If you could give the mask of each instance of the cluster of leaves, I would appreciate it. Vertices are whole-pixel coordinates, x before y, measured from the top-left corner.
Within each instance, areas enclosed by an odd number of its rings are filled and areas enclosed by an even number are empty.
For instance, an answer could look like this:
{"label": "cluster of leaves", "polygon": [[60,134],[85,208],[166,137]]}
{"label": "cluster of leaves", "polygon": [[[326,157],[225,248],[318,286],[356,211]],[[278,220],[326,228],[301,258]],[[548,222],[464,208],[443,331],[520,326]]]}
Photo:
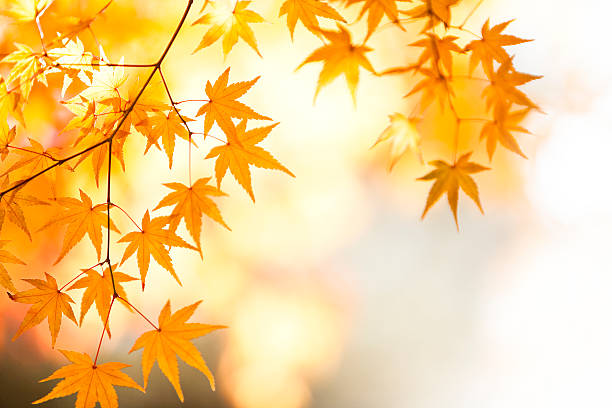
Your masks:
{"label": "cluster of leaves", "polygon": [[[204,373],[214,390],[214,378],[192,340],[224,326],[187,322],[200,302],[171,313],[169,300],[155,324],[130,302],[122,285],[139,279],[116,269],[135,254],[143,292],[151,257],[180,284],[169,250],[174,247],[202,252],[201,235],[203,214],[229,230],[214,199],[224,196],[220,186],[228,170],[254,202],[251,166],[293,174],[260,145],[277,124],[253,128],[250,121],[272,121],[239,100],[259,79],[230,83],[230,67],[205,85],[202,99],[175,100],[165,78],[163,64],[194,4],[188,0],[181,20],[157,62],[146,64],[111,63],[102,50],[87,50],[79,36],[112,4],[112,0],[94,15],[80,20],[54,37],[45,32],[43,16],[54,0],[16,0],[3,12],[17,24],[37,26],[40,45],[15,44],[15,50],[1,59],[9,74],[0,79],[0,229],[6,218],[31,238],[31,226],[24,213],[24,206],[48,206],[48,218],[37,231],[65,227],[62,247],[54,264],[60,263],[87,234],[96,253],[96,265],[79,271],[75,277],[60,287],[53,276],[45,272],[45,279],[23,279],[32,288],[19,291],[4,264],[26,264],[10,252],[0,248],[0,282],[14,302],[31,304],[14,338],[47,319],[53,348],[64,317],[80,325],[94,302],[103,327],[95,356],[68,350],[61,351],[71,364],[61,368],[44,380],[64,379],[36,403],[77,393],[76,408],[93,408],[98,401],[102,408],[118,407],[114,385],[146,390],[149,373],[156,361],[183,401],[176,356]],[[469,120],[483,121],[481,137],[491,159],[498,144],[524,157],[512,132],[527,132],[519,123],[535,105],[518,87],[538,77],[517,72],[505,47],[527,41],[503,33],[509,22],[490,27],[487,20],[479,38],[461,46],[451,31],[468,32],[464,27],[473,10],[461,25],[453,25],[451,13],[458,0],[348,0],[335,6],[323,0],[285,0],[278,10],[293,38],[298,22],[324,42],[299,65],[323,62],[315,93],[343,74],[354,101],[361,68],[375,75],[402,73],[420,78],[408,95],[421,95],[412,114],[395,113],[376,143],[391,141],[391,167],[410,149],[422,163],[422,136],[418,129],[423,113],[437,105],[456,119],[455,156],[452,161],[432,160],[435,169],[420,179],[434,181],[423,214],[446,192],[456,222],[458,194],[460,188],[481,208],[477,187],[471,175],[488,168],[470,161],[471,151],[457,156],[461,124]],[[153,216],[146,210],[140,224],[111,198],[113,163],[125,171],[125,142],[130,139],[141,139],[145,154],[153,147],[164,151],[172,168],[177,137],[189,146],[189,185],[176,182],[164,184],[170,191],[151,212],[171,206],[171,215]],[[251,1],[240,0],[232,4],[206,0],[194,24],[208,27],[195,51],[205,49],[221,39],[224,56],[241,40],[261,56],[251,24],[265,21],[252,7]],[[119,362],[98,363],[104,333],[110,338],[110,316],[115,300],[140,316],[154,329],[139,336],[131,351],[142,349],[143,388],[120,370],[128,366]],[[365,44],[386,19],[404,33],[403,23],[423,23],[423,28],[413,46],[424,49],[417,62],[378,73],[366,57],[373,49]],[[29,134],[23,113],[34,87],[48,86],[47,77],[61,77],[62,88],[57,90],[57,102],[72,114],[53,147],[47,148]],[[460,77],[453,71],[455,58],[469,58],[469,80],[486,84],[483,90],[486,105],[482,118],[466,118],[457,111],[453,86]],[[79,190],[78,198],[60,195],[57,179],[70,177],[87,164],[99,189],[106,189],[107,201],[95,204],[85,191]],[[191,147],[205,140],[218,142],[203,158],[214,159],[214,175],[191,180]],[[361,45],[354,42],[345,17],[339,12],[360,5],[358,20],[367,18],[367,32]],[[181,112],[182,103],[199,103],[196,117],[203,121],[203,132],[194,132],[189,125],[196,120]],[[121,234],[118,242],[126,244],[120,261],[113,262],[111,255],[111,233]],[[112,208],[117,215],[127,217],[136,228],[122,235],[111,217]],[[83,289],[78,323],[72,307],[74,301],[68,291]],[[182,221],[194,243],[176,234]],[[477,67],[487,78],[471,77]],[[335,25],[335,29],[322,28],[322,21]],[[218,127],[221,137],[210,133]],[[40,194],[43,185],[49,194]]]}

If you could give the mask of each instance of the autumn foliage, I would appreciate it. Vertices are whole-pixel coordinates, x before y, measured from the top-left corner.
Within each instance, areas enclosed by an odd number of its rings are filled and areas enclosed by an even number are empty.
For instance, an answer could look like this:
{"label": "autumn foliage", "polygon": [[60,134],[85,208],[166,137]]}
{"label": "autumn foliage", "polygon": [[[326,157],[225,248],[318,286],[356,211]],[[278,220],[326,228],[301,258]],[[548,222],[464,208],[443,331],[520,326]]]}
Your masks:
{"label": "autumn foliage", "polygon": [[[47,319],[53,348],[63,323],[81,324],[93,305],[100,319],[100,340],[94,354],[60,350],[70,363],[43,380],[60,380],[46,397],[35,400],[35,404],[77,393],[76,408],[118,408],[115,385],[146,391],[149,374],[156,363],[183,401],[177,357],[199,370],[215,388],[214,376],[191,341],[225,326],[188,322],[200,301],[172,313],[169,299],[155,323],[130,302],[123,286],[139,279],[143,292],[152,259],[180,284],[180,274],[173,264],[171,248],[202,252],[202,219],[204,215],[230,231],[216,201],[228,195],[221,188],[228,172],[255,203],[252,174],[257,169],[277,170],[293,177],[291,170],[265,148],[265,140],[275,131],[274,112],[261,113],[241,100],[260,78],[234,78],[229,67],[202,85],[201,100],[179,100],[164,77],[165,59],[186,23],[202,28],[202,41],[194,46],[194,52],[210,52],[209,46],[221,41],[224,56],[236,46],[250,46],[254,58],[262,57],[257,40],[257,24],[267,21],[257,12],[258,1],[201,1],[197,9],[191,0],[178,5],[185,10],[161,55],[152,56],[153,64],[109,60],[102,49],[87,49],[81,37],[91,32],[91,24],[115,4],[111,0],[93,15],[69,21],[60,33],[45,29],[47,17],[53,10],[53,0],[16,0],[0,11],[15,24],[37,28],[40,42],[29,44],[14,43],[14,49],[1,60],[6,74],[0,81],[0,226],[12,223],[29,237],[59,228],[63,230],[62,245],[54,263],[59,264],[86,235],[97,256],[69,281],[60,283],[49,273],[40,274],[42,279],[24,279],[25,290],[19,290],[12,264],[28,264],[4,248],[6,241],[0,241],[0,283],[14,302],[30,306],[14,338]],[[482,1],[475,2],[468,14],[457,17],[453,11],[461,0],[285,0],[278,11],[278,19],[286,24],[291,39],[297,33],[319,37],[321,44],[296,67],[319,63],[322,71],[313,83],[315,100],[326,85],[343,75],[355,105],[360,75],[405,75],[415,84],[404,92],[414,108],[408,112],[390,114],[389,126],[372,139],[375,145],[389,145],[389,171],[402,159],[418,161],[426,174],[418,179],[432,183],[422,216],[445,194],[458,228],[457,211],[460,190],[483,211],[475,178],[479,172],[489,169],[499,146],[525,158],[516,136],[529,131],[521,125],[528,113],[539,108],[520,87],[539,77],[517,71],[507,47],[531,41],[506,33],[510,21],[495,24],[484,20],[479,34],[465,28]],[[145,143],[144,154],[153,148],[163,150],[172,168],[177,142],[189,145],[189,154],[179,160],[189,162],[188,185],[173,181],[159,186],[168,194],[143,214],[133,215],[113,199],[113,172],[126,169],[125,143],[135,137]],[[130,352],[142,351],[142,387],[122,371],[124,363],[98,361],[103,340],[111,337],[110,324],[113,306],[120,304],[149,323],[152,329],[138,337]],[[30,135],[23,113],[34,87],[48,87],[48,78],[60,78],[61,85],[54,92],[57,108],[71,112],[58,140],[62,143],[47,148]],[[395,29],[395,34],[420,51],[419,58],[386,68],[374,67],[368,57],[377,51],[366,44],[380,29]],[[426,123],[448,117],[454,122],[454,151],[451,158],[434,158],[422,148],[423,140],[442,136],[424,132]],[[191,148],[205,140],[217,143],[201,159],[214,161],[214,174],[191,175]],[[80,173],[89,174],[106,194],[105,202],[94,202],[84,187],[73,186],[66,196],[66,179]],[[463,113],[458,107],[459,89],[471,96],[476,90],[482,97],[474,102],[480,112]],[[460,151],[460,138],[470,138],[468,122],[480,126],[476,142],[468,151]],[[23,208],[33,206],[45,208],[46,220],[35,226]],[[482,145],[491,163],[477,163],[470,157]],[[132,231],[120,231],[113,219],[125,216],[133,225]],[[405,25],[416,24],[422,29],[417,37],[406,38]],[[197,114],[190,118],[180,109],[184,103],[197,104]],[[352,24],[365,24],[365,37],[354,39]],[[119,271],[134,256],[139,271]],[[111,241],[123,244],[123,254],[111,253]],[[183,222],[190,236],[180,237],[176,229]],[[203,121],[203,132],[193,131],[191,123]],[[350,21],[347,12],[357,8],[357,21]],[[74,308],[78,293],[81,297],[78,318]],[[460,71],[459,62],[466,61],[467,72]]]}

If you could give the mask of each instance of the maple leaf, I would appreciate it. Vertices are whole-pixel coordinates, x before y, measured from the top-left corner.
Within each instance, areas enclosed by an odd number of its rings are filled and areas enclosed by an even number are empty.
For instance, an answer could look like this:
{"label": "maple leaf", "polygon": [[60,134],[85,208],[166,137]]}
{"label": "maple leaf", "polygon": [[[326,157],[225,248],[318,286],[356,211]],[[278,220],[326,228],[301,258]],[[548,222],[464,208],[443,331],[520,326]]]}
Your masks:
{"label": "maple leaf", "polygon": [[1,14],[14,18],[18,22],[23,23],[33,21],[42,15],[54,0],[12,0],[6,3],[11,6],[6,10],[0,11]]}
{"label": "maple leaf", "polygon": [[453,165],[441,160],[436,160],[429,163],[437,168],[416,180],[436,180],[430,190],[422,216],[423,219],[428,211],[439,199],[446,192],[448,201],[454,217],[457,228],[458,229],[457,211],[458,193],[460,187],[476,204],[482,213],[483,211],[479,198],[478,189],[476,184],[470,175],[471,174],[490,169],[476,163],[468,161],[472,153],[463,154]]}
{"label": "maple leaf", "polygon": [[484,89],[482,94],[486,99],[487,109],[491,109],[493,105],[505,105],[509,102],[539,110],[538,106],[528,98],[526,94],[516,87],[542,77],[519,72],[512,67],[512,59],[509,59],[501,64],[495,72],[486,71],[491,83]]}
{"label": "maple leaf", "polygon": [[26,282],[33,286],[34,289],[18,292],[10,296],[12,300],[21,303],[32,304],[13,338],[13,341],[17,338],[25,331],[41,323],[46,316],[52,339],[52,347],[55,346],[56,339],[60,329],[62,316],[65,315],[76,324],[76,320],[70,303],[74,303],[71,297],[59,290],[55,278],[47,273],[45,273],[46,281],[38,279],[22,279]]}
{"label": "maple leaf", "polygon": [[363,6],[359,14],[358,19],[361,19],[367,11],[368,15],[368,30],[365,41],[372,35],[380,23],[385,14],[391,22],[395,24],[403,30],[404,30],[399,22],[396,1],[412,1],[410,0],[347,0],[347,7],[357,3],[364,2]]}
{"label": "maple leaf", "polygon": [[226,134],[231,132],[234,126],[231,118],[246,119],[271,120],[271,119],[255,112],[251,108],[236,100],[247,92],[258,80],[259,76],[249,81],[233,83],[228,86],[230,68],[227,68],[219,77],[213,86],[208,80],[205,89],[209,101],[200,107],[196,116],[206,115],[204,123],[204,134],[206,135],[211,129],[215,121]]}
{"label": "maple leaf", "polygon": [[6,56],[1,62],[14,64],[7,79],[7,83],[14,83],[18,84],[23,98],[27,100],[31,91],[33,85],[35,81],[42,82],[46,87],[47,83],[45,73],[45,68],[40,59],[32,49],[26,45],[16,43],[17,50]]}
{"label": "maple leaf", "polygon": [[451,16],[450,7],[458,3],[460,0],[421,0],[422,4],[412,9],[400,12],[416,19],[423,18],[427,18],[428,20],[422,32],[432,28],[440,22],[446,27],[450,26],[451,22]]}
{"label": "maple leaf", "polygon": [[502,34],[502,32],[513,20],[506,21],[489,29],[489,18],[481,28],[482,39],[472,41],[466,45],[465,50],[471,51],[469,67],[471,73],[480,62],[485,70],[492,71],[492,66],[493,60],[503,63],[511,58],[502,46],[510,46],[532,41],[514,36],[510,35]]}
{"label": "maple leaf", "polygon": [[[175,138],[178,136],[185,140],[189,141],[189,131],[185,126],[178,114],[173,110],[166,114],[158,111],[153,117],[147,119],[148,125],[151,129],[152,137],[148,137],[147,150],[153,142],[157,145],[157,139],[161,136],[164,149],[169,160],[169,166],[171,169],[173,162],[173,155],[175,144]],[[182,118],[188,122],[193,120],[188,118],[184,117]]]}
{"label": "maple leaf", "polygon": [[200,24],[211,25],[211,26],[194,52],[211,45],[223,36],[223,51],[225,57],[229,53],[240,37],[261,57],[257,44],[255,36],[248,23],[260,23],[265,21],[260,15],[253,11],[247,9],[251,1],[237,1],[233,9],[229,10],[223,2],[212,2],[205,4],[202,10],[203,12],[209,5],[213,11],[206,13],[192,24]]}
{"label": "maple leaf", "polygon": [[138,279],[116,270],[116,265],[112,265],[113,277],[108,267],[104,269],[102,275],[92,268],[82,271],[88,275],[80,279],[67,289],[69,290],[86,288],[82,298],[79,325],[81,325],[86,314],[94,302],[97,310],[102,322],[105,326],[109,337],[110,337],[110,327],[107,321],[110,309],[110,305],[114,295],[113,286],[113,279],[115,288],[120,301],[129,309],[131,310],[127,303],[122,299],[127,299],[127,295],[121,283],[132,281]]}
{"label": "maple leaf", "polygon": [[[101,255],[102,235],[101,226],[108,227],[107,224],[106,204],[101,204],[94,206],[89,196],[80,189],[80,200],[69,197],[58,198],[57,203],[63,207],[63,211],[42,227],[39,229],[42,230],[54,225],[68,225],[64,238],[61,252],[54,264],[56,264],[87,234],[91,242],[95,248],[99,260]],[[112,231],[119,232],[113,221],[111,219],[110,226]]]}
{"label": "maple leaf", "polygon": [[202,215],[205,214],[210,218],[219,223],[229,230],[231,230],[224,221],[220,212],[214,201],[207,196],[227,196],[221,190],[208,184],[210,177],[198,179],[193,185],[189,187],[180,183],[168,183],[163,185],[175,191],[170,193],[162,199],[154,210],[168,206],[174,205],[172,212],[170,225],[171,229],[176,229],[181,219],[184,219],[187,228],[195,242],[199,251],[201,252],[200,236],[202,224]]}
{"label": "maple leaf", "polygon": [[17,149],[16,153],[21,156],[21,159],[14,163],[4,172],[0,176],[1,177],[18,169],[26,167],[29,171],[27,175],[30,175],[46,168],[53,164],[55,162],[55,158],[60,150],[56,148],[45,149],[40,143],[29,137],[30,146],[26,149]]}
{"label": "maple leaf", "polygon": [[497,142],[509,150],[525,158],[526,157],[521,150],[517,142],[511,132],[529,133],[529,131],[519,125],[528,113],[530,109],[528,108],[513,112],[509,112],[509,107],[506,105],[498,105],[494,112],[494,119],[485,123],[480,134],[480,139],[486,139],[486,144],[489,160],[491,160],[496,149]]}
{"label": "maple leaf", "polygon": [[279,17],[287,14],[287,25],[291,35],[292,41],[296,24],[299,19],[305,27],[314,34],[319,35],[320,27],[317,16],[346,23],[343,17],[332,7],[324,1],[316,0],[286,0],[282,5],[279,12]]}
{"label": "maple leaf", "polygon": [[33,404],[39,404],[54,399],[77,393],[75,408],[95,408],[98,401],[101,408],[118,408],[118,399],[114,386],[122,386],[137,389],[143,392],[145,390],[126,374],[120,370],[131,366],[117,362],[111,362],[99,365],[94,363],[88,354],[65,350],[59,350],[72,364],[62,367],[40,382],[42,382],[64,378],[46,396],[33,402]]}
{"label": "maple leaf", "polygon": [[151,220],[148,209],[144,215],[142,221],[142,228],[138,231],[131,232],[122,237],[118,242],[127,242],[129,243],[125,250],[120,264],[122,264],[137,251],[137,257],[142,283],[142,289],[144,290],[146,276],[148,271],[151,255],[155,259],[158,264],[170,272],[177,282],[182,285],[174,269],[168,250],[165,246],[172,247],[180,247],[198,250],[186,242],[174,232],[164,227],[170,222],[170,217],[157,217]]}
{"label": "maple leaf", "polygon": [[427,37],[410,44],[409,46],[424,47],[424,50],[420,56],[416,65],[420,67],[431,58],[434,69],[440,69],[444,67],[448,75],[452,75],[452,65],[453,59],[451,51],[452,52],[462,53],[462,49],[454,42],[459,38],[455,36],[446,36],[441,38],[435,34],[427,33]]}
{"label": "maple leaf", "polygon": [[112,66],[104,65],[104,60],[102,60],[98,70],[93,70],[91,79],[86,76],[80,76],[87,87],[79,95],[91,101],[101,101],[110,100],[121,97],[119,90],[122,85],[126,82],[128,78],[123,67],[124,60],[123,56],[119,62],[118,66]]}
{"label": "maple leaf", "polygon": [[[31,235],[28,228],[25,216],[21,207],[24,205],[30,206],[37,205],[48,205],[48,203],[30,195],[20,193],[21,187],[5,195],[0,197],[0,229],[3,227],[5,218],[7,218],[21,229],[31,240]],[[8,176],[4,176],[0,189],[5,191],[10,187],[9,178]]]}
{"label": "maple leaf", "polygon": [[[0,285],[12,292],[16,292],[17,290],[14,285],[10,276],[4,264],[8,263],[25,265],[25,262],[24,262],[8,251],[3,249],[0,249]],[[0,243],[0,248],[10,241],[5,240],[1,240]]]}
{"label": "maple leaf", "polygon": [[168,300],[158,318],[158,328],[144,333],[137,339],[130,352],[143,348],[142,365],[145,390],[148,383],[148,378],[153,365],[157,361],[159,367],[174,387],[181,401],[184,401],[179,379],[179,371],[177,361],[177,355],[188,364],[200,371],[208,378],[211,388],[216,389],[213,375],[199,352],[190,340],[203,336],[215,330],[225,328],[227,326],[185,322],[191,317],[201,301],[181,309],[172,314],[170,304]]}
{"label": "maple leaf", "polygon": [[382,133],[372,147],[373,147],[384,141],[391,140],[391,159],[388,170],[391,171],[395,165],[399,160],[408,150],[412,150],[417,156],[422,164],[423,162],[422,153],[420,148],[421,136],[415,127],[417,120],[410,119],[399,113],[394,113],[388,116],[391,123]]}
{"label": "maple leaf", "polygon": [[355,104],[356,104],[356,90],[359,80],[359,67],[362,67],[376,75],[376,72],[364,54],[373,50],[365,45],[353,45],[350,33],[346,28],[339,24],[337,24],[339,31],[334,31],[322,30],[320,31],[326,39],[330,42],[317,49],[306,58],[296,69],[296,71],[306,64],[319,61],[323,61],[323,67],[318,79],[317,87],[314,96],[315,100],[321,88],[331,82],[340,75],[344,74],[348,86]]}
{"label": "maple leaf", "polygon": [[420,104],[421,111],[423,111],[436,99],[438,100],[440,108],[443,110],[450,97],[454,96],[454,92],[448,79],[448,78],[441,74],[438,69],[419,68],[418,72],[426,76],[406,95],[406,97],[417,93],[422,92]]}
{"label": "maple leaf", "polygon": [[278,123],[270,126],[257,128],[246,131],[246,120],[243,120],[227,134],[227,142],[225,145],[214,147],[205,158],[207,159],[217,157],[215,164],[215,176],[218,188],[220,188],[220,184],[225,175],[228,168],[234,177],[248,193],[255,203],[251,182],[250,164],[260,168],[273,169],[278,169],[295,178],[294,174],[277,161],[272,155],[262,148],[256,145],[267,137],[269,133]]}

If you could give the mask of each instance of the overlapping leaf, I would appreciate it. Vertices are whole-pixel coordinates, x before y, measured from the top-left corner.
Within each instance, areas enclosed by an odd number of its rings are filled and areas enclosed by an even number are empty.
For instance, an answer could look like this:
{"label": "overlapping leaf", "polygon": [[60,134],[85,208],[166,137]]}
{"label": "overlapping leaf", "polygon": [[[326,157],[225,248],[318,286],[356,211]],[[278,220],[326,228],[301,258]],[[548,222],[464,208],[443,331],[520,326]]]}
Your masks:
{"label": "overlapping leaf", "polygon": [[282,5],[280,9],[279,16],[287,15],[287,24],[293,40],[294,31],[298,20],[301,21],[305,28],[319,36],[320,27],[318,17],[321,17],[346,23],[343,17],[332,7],[324,1],[318,0],[286,0]]}

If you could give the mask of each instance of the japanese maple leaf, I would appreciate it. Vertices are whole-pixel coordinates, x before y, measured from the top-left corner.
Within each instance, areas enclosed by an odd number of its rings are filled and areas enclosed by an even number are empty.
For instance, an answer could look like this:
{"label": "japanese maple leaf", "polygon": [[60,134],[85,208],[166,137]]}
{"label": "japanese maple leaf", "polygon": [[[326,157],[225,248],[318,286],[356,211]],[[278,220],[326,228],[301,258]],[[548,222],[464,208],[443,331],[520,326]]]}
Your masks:
{"label": "japanese maple leaf", "polygon": [[396,1],[412,1],[410,0],[347,0],[346,6],[362,2],[364,3],[358,17],[360,19],[364,16],[367,11],[368,15],[368,31],[366,37],[366,41],[374,32],[380,23],[384,14],[388,17],[390,21],[398,26],[403,30],[403,29],[399,23],[398,12]]}
{"label": "japanese maple leaf", "polygon": [[337,24],[339,31],[334,31],[322,30],[320,31],[326,39],[330,42],[317,49],[306,58],[296,69],[297,71],[306,64],[319,61],[323,61],[323,67],[318,79],[317,88],[314,96],[315,100],[321,88],[331,82],[340,75],[344,74],[346,81],[351,93],[354,103],[356,103],[356,90],[359,80],[359,67],[362,67],[374,74],[376,73],[365,54],[373,49],[362,45],[356,45],[352,43],[350,32],[346,28],[339,24]]}
{"label": "japanese maple leaf", "polygon": [[47,85],[45,72],[39,56],[28,46],[21,44],[15,44],[17,50],[6,56],[2,61],[4,63],[14,63],[7,79],[7,83],[13,83],[18,85],[22,94],[24,99],[28,99],[30,92],[35,81],[41,81],[45,86]]}
{"label": "japanese maple leaf", "polygon": [[233,9],[228,9],[226,4],[215,2],[206,3],[202,10],[203,11],[209,6],[212,10],[206,13],[192,24],[203,24],[211,26],[205,34],[202,40],[194,52],[211,45],[223,36],[223,50],[225,57],[229,53],[240,37],[261,57],[257,44],[255,36],[249,25],[251,23],[260,23],[265,21],[260,15],[253,11],[247,9],[252,1],[237,1]]}
{"label": "japanese maple leaf", "polygon": [[460,0],[421,0],[421,5],[406,11],[402,11],[402,14],[406,14],[413,18],[427,18],[428,20],[422,32],[432,28],[440,22],[446,27],[450,26],[451,22],[451,16],[450,7],[458,3]]}
{"label": "japanese maple leaf", "polygon": [[64,378],[46,396],[33,402],[33,404],[39,404],[54,399],[77,393],[75,408],[95,408],[98,402],[101,408],[118,408],[118,399],[114,386],[130,387],[144,392],[144,389],[121,370],[131,365],[115,362],[111,362],[103,364],[95,364],[88,354],[65,350],[59,351],[72,363],[57,370],[50,376],[42,380],[42,382]]}
{"label": "japanese maple leaf", "polygon": [[196,250],[196,248],[186,242],[174,232],[166,227],[170,221],[170,217],[157,217],[151,220],[148,210],[144,214],[142,221],[142,228],[138,231],[131,232],[122,237],[118,242],[128,242],[129,244],[126,248],[120,264],[122,264],[137,251],[137,259],[140,272],[143,291],[145,285],[145,281],[149,266],[151,255],[155,259],[158,264],[170,272],[179,284],[181,284],[180,280],[175,272],[169,252],[166,246],[171,247],[182,247]]}
{"label": "japanese maple leaf", "polygon": [[14,150],[21,158],[14,163],[5,171],[0,176],[0,177],[20,169],[24,172],[26,177],[47,168],[54,163],[59,152],[59,148],[53,148],[45,149],[38,141],[29,138],[30,146],[26,148]]}
{"label": "japanese maple leaf", "polygon": [[[128,297],[121,283],[132,281],[138,279],[116,270],[116,265],[112,265],[113,277],[111,279],[111,274],[108,267],[104,269],[102,275],[92,268],[83,271],[87,276],[80,279],[67,289],[69,290],[78,289],[86,289],[82,297],[81,306],[81,312],[79,321],[79,325],[81,325],[86,314],[94,302],[99,315],[103,324],[106,328],[109,338],[110,336],[110,328],[107,319],[109,314],[111,302],[113,298],[113,279],[117,293],[120,297],[118,301],[122,301]],[[126,303],[122,303],[127,307],[131,310]]]}
{"label": "japanese maple leaf", "polygon": [[471,73],[480,62],[488,71],[492,71],[492,66],[493,60],[503,63],[511,58],[503,47],[508,46],[515,45],[531,41],[526,39],[519,38],[514,36],[501,33],[513,20],[507,21],[490,28],[488,18],[481,30],[482,39],[471,41],[465,48],[466,51],[471,51],[470,58],[470,71]]}
{"label": "japanese maple leaf", "polygon": [[201,300],[189,306],[183,308],[171,315],[170,301],[168,301],[160,313],[158,321],[159,328],[144,333],[136,341],[130,352],[143,348],[142,367],[145,390],[148,383],[148,378],[153,365],[157,361],[159,367],[174,387],[181,401],[184,401],[179,379],[179,371],[177,361],[177,355],[188,364],[200,371],[208,378],[211,388],[215,389],[214,377],[199,352],[190,340],[203,336],[215,330],[225,328],[226,326],[186,322],[192,315],[201,302]]}
{"label": "japanese maple leaf", "polygon": [[116,99],[121,97],[120,89],[128,78],[123,67],[124,59],[122,56],[117,66],[112,66],[104,65],[104,60],[100,62],[99,70],[93,70],[91,79],[86,76],[81,76],[87,86],[79,95],[91,101],[103,101]]}
{"label": "japanese maple leaf", "polygon": [[417,47],[424,47],[424,49],[418,60],[417,64],[419,67],[431,59],[433,65],[438,67],[440,70],[443,66],[446,71],[447,75],[452,75],[452,66],[453,59],[452,52],[462,53],[462,49],[454,42],[459,38],[455,36],[446,36],[441,38],[434,34],[426,33],[427,37],[412,43],[409,45]]}
{"label": "japanese maple leaf", "polygon": [[489,158],[491,160],[496,149],[497,142],[509,150],[525,158],[526,157],[521,150],[516,140],[511,132],[529,133],[528,130],[519,125],[523,120],[529,111],[529,108],[513,112],[509,112],[509,107],[505,105],[496,106],[494,113],[494,119],[485,123],[482,129],[480,136],[481,140],[486,139],[486,145]]}
{"label": "japanese maple leaf", "polygon": [[389,171],[391,171],[395,165],[404,154],[410,150],[414,152],[423,164],[422,154],[420,149],[421,137],[416,128],[416,120],[405,116],[399,113],[395,113],[389,116],[390,124],[379,137],[372,147],[373,147],[384,141],[391,140],[391,160],[389,166]]}
{"label": "japanese maple leaf", "polygon": [[[54,264],[60,262],[67,253],[87,234],[97,253],[98,259],[100,259],[102,242],[102,226],[107,228],[108,218],[106,212],[107,207],[105,203],[94,206],[89,196],[80,189],[80,200],[70,197],[58,198],[57,203],[63,207],[63,211],[42,227],[39,229],[42,230],[54,225],[68,225],[64,238],[62,249],[58,258]],[[110,225],[110,229],[115,232],[120,232],[111,219]]]}
{"label": "japanese maple leaf", "polygon": [[246,120],[243,120],[227,134],[227,144],[215,147],[207,154],[206,159],[217,157],[215,164],[215,176],[218,188],[220,188],[220,184],[225,175],[228,168],[234,177],[248,193],[255,203],[251,182],[251,175],[249,165],[253,165],[257,167],[269,169],[278,169],[295,178],[294,174],[277,161],[272,155],[262,148],[256,145],[267,137],[269,133],[277,124],[269,126],[257,128],[246,131]]}
{"label": "japanese maple leaf", "polygon": [[[44,205],[48,205],[48,203],[39,199],[36,197],[22,193],[19,188],[0,197],[0,229],[3,228],[5,217],[21,229],[31,240],[31,236],[22,207],[23,206]],[[4,176],[0,189],[4,191],[11,187],[8,176]]]}
{"label": "japanese maple leaf", "polygon": [[[0,285],[12,292],[16,292],[17,290],[14,285],[10,276],[4,264],[8,263],[25,265],[25,263],[7,250],[1,249],[0,250]],[[5,240],[1,240],[0,243],[0,248],[10,241]]]}
{"label": "japanese maple leaf", "polygon": [[251,108],[236,100],[247,92],[258,80],[259,76],[250,81],[233,83],[228,86],[229,72],[231,68],[227,68],[219,77],[213,86],[208,80],[205,90],[207,96],[209,100],[197,111],[197,117],[205,114],[204,129],[205,136],[210,131],[215,121],[225,133],[229,133],[234,126],[231,118],[246,119],[271,120],[271,119],[255,112]]}
{"label": "japanese maple leaf", "polygon": [[210,177],[199,179],[190,187],[180,183],[168,183],[163,185],[175,191],[173,191],[163,198],[154,210],[168,206],[174,206],[172,212],[170,225],[171,229],[176,229],[181,219],[184,219],[186,226],[197,246],[198,250],[201,250],[200,236],[202,224],[202,215],[205,214],[210,218],[219,223],[229,230],[231,230],[224,221],[220,212],[216,204],[209,196],[225,196],[227,195],[217,188],[208,184]]}
{"label": "japanese maple leaf", "polygon": [[454,217],[458,229],[457,211],[458,193],[460,188],[476,203],[481,212],[483,211],[479,198],[478,187],[470,175],[471,174],[490,169],[470,161],[471,152],[463,155],[452,165],[440,160],[436,160],[429,163],[437,168],[417,180],[436,180],[430,190],[422,216],[423,219],[428,211],[439,199],[446,192],[448,201]]}
{"label": "japanese maple leaf", "polygon": [[494,106],[505,105],[509,102],[535,109],[540,109],[526,94],[516,87],[542,77],[519,72],[515,70],[512,64],[512,59],[509,59],[501,64],[495,72],[487,72],[487,76],[489,77],[490,83],[483,91],[482,95],[486,98],[487,110]]}
{"label": "japanese maple leaf", "polygon": [[18,292],[10,296],[12,300],[21,303],[32,304],[13,338],[13,341],[25,331],[39,324],[47,317],[52,340],[52,347],[55,346],[56,339],[60,329],[62,317],[64,314],[76,324],[76,320],[70,303],[74,303],[71,297],[59,290],[55,278],[45,272],[46,281],[38,279],[24,279],[24,281],[32,285],[34,289]]}
{"label": "japanese maple leaf", "polygon": [[[163,148],[169,160],[169,166],[171,169],[173,162],[173,155],[176,136],[180,137],[185,140],[189,141],[189,132],[177,113],[173,110],[167,114],[157,111],[155,115],[148,119],[148,124],[151,128],[151,133],[158,139],[161,135]],[[186,121],[193,121],[191,119],[184,117],[182,118]]]}
{"label": "japanese maple leaf", "polygon": [[296,24],[299,19],[306,28],[315,34],[319,36],[320,27],[319,22],[317,17],[321,17],[346,23],[343,17],[332,7],[324,1],[316,0],[286,0],[282,5],[280,9],[279,16],[287,15],[287,25],[291,35],[292,41]]}
{"label": "japanese maple leaf", "polygon": [[422,92],[420,103],[420,108],[422,112],[436,99],[438,100],[440,108],[444,109],[445,105],[454,94],[452,87],[448,78],[441,74],[438,69],[419,68],[417,71],[425,76],[425,78],[415,85],[405,97]]}

